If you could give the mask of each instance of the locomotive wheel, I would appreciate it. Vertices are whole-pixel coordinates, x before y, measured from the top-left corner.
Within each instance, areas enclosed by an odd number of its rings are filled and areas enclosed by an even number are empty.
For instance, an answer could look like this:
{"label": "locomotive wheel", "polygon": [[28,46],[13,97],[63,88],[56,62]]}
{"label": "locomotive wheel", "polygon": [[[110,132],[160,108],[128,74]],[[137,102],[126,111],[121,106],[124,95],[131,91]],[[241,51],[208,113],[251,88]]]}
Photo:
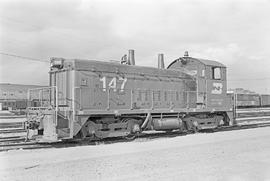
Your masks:
{"label": "locomotive wheel", "polygon": [[123,138],[127,139],[125,140],[134,140],[138,135],[135,133],[131,133],[129,134]]}
{"label": "locomotive wheel", "polygon": [[198,122],[196,121],[192,121],[193,127],[192,125],[192,130],[195,134],[196,133],[199,131],[198,126]]}
{"label": "locomotive wheel", "polygon": [[200,130],[196,127],[193,127],[192,130],[193,133],[196,133]]}
{"label": "locomotive wheel", "polygon": [[184,130],[181,131],[183,131],[191,133],[196,133],[198,131],[197,126],[197,122],[192,120],[193,119],[188,119],[184,120],[184,128],[183,126]]}
{"label": "locomotive wheel", "polygon": [[129,119],[125,119],[122,121],[127,122],[127,129],[129,132],[129,134],[124,137],[125,139],[129,140],[133,140],[138,136],[141,131],[140,125],[139,125],[138,121],[134,119],[131,119],[127,118]]}
{"label": "locomotive wheel", "polygon": [[96,132],[95,127],[95,123],[91,121],[90,121],[86,123],[82,128],[80,132],[81,132],[81,138],[84,139],[89,139],[91,140],[95,138],[95,130]]}

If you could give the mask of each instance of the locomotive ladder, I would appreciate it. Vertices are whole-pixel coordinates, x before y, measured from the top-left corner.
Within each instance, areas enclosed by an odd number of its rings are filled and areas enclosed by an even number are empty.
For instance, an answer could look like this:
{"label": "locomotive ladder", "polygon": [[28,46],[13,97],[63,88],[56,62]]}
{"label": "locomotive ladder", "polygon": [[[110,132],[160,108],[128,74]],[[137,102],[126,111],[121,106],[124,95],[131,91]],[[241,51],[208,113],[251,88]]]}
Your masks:
{"label": "locomotive ladder", "polygon": [[[27,116],[27,120],[28,127],[28,131],[30,131],[30,129],[37,129],[36,126],[37,127],[44,130],[43,133],[42,139],[46,140],[57,141],[58,138],[56,129],[58,121],[58,91],[56,86],[51,86],[53,87],[43,87],[39,88],[31,89],[28,90],[28,103]],[[32,126],[30,125],[37,125],[34,127],[30,127]]]}

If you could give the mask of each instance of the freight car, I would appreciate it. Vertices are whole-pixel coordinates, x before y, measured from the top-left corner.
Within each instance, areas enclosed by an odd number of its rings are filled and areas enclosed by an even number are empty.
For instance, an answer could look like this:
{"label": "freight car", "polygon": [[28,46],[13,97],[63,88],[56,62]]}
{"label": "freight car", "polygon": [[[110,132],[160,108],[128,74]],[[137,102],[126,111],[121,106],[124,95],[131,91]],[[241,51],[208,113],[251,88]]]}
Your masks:
{"label": "freight car", "polygon": [[40,129],[39,133],[43,133],[39,137],[41,141],[50,142],[67,139],[80,138],[101,139],[109,137],[120,137],[133,138],[139,133],[145,130],[161,130],[168,131],[177,130],[180,132],[215,128],[219,126],[232,124],[233,119],[232,104],[230,99],[227,95],[226,67],[219,62],[189,57],[188,54],[175,60],[169,65],[167,69],[164,68],[163,55],[159,55],[159,68],[144,67],[135,65],[134,51],[130,49],[127,64],[123,64],[112,62],[106,62],[87,60],[52,58],[49,75],[50,83],[50,87],[29,90],[30,100],[38,98],[40,100],[38,106],[28,107],[28,117],[29,129]]}
{"label": "freight car", "polygon": [[260,96],[261,105],[260,103],[261,107],[270,107],[270,95],[262,94],[264,95],[260,95]]}
{"label": "freight car", "polygon": [[27,103],[28,103],[27,99],[20,99],[16,100],[6,100],[2,102],[2,109],[5,110],[11,109],[12,110],[25,110],[27,107]]}
{"label": "freight car", "polygon": [[235,104],[236,108],[255,108],[266,107],[270,107],[270,95],[265,94],[259,95],[261,94],[241,93],[236,93],[236,94],[229,92],[231,93],[227,93],[228,97],[230,97],[231,100],[235,99],[235,102],[232,104]]}
{"label": "freight car", "polygon": [[261,98],[259,94],[236,94],[236,106],[239,108],[257,107],[260,107],[261,105]]}

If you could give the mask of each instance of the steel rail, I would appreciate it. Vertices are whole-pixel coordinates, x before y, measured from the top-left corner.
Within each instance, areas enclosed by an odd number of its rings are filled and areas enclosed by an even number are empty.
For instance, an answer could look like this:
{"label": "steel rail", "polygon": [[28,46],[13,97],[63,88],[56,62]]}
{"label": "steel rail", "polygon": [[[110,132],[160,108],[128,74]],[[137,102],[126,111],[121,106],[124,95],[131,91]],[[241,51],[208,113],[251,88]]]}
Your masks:
{"label": "steel rail", "polygon": [[[102,140],[86,140],[88,139],[82,140],[80,139],[62,142],[54,143],[39,143],[35,141],[25,142],[21,142],[15,143],[11,141],[6,144],[0,144],[0,151],[4,151],[18,149],[30,149],[51,148],[58,148],[71,147],[87,145],[88,145],[111,144],[121,142],[129,142],[134,140],[127,140],[120,137],[116,137],[118,138],[109,138]],[[193,134],[195,133],[190,131],[188,132],[184,132],[180,133],[179,131],[166,132],[164,131],[160,131],[158,132],[149,132],[151,133],[144,132],[139,135],[135,140],[136,141],[145,140],[151,140],[157,138],[175,137],[185,135]],[[228,126],[216,128],[217,129],[202,130],[199,132],[210,133],[228,131],[233,131],[238,130],[249,129],[265,127],[270,127],[270,122],[266,123],[259,123],[243,125]]]}

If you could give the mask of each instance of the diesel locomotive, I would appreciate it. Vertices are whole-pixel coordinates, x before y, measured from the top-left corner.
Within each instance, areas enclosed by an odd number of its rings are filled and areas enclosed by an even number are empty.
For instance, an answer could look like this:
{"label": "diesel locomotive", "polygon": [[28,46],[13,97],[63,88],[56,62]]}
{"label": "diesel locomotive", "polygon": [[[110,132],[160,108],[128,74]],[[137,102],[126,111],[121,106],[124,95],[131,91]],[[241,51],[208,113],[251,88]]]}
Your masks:
{"label": "diesel locomotive", "polygon": [[226,66],[216,61],[195,58],[189,57],[187,51],[184,57],[181,57],[175,60],[166,68],[164,68],[163,54],[159,54],[158,59],[158,68],[146,67],[135,65],[135,58],[133,50],[129,50],[128,60],[123,62],[110,62],[74,59],[52,58],[49,74],[49,87],[34,89],[29,90],[29,101],[34,100],[39,100],[39,103],[34,106],[28,108],[28,116],[27,121],[29,130],[33,129],[38,130],[36,137],[39,141],[52,142],[77,138],[100,139],[111,137],[123,137],[131,139],[140,133],[146,130],[171,131],[187,132],[188,131],[196,131],[204,129],[212,129],[222,126],[234,124],[233,113],[233,100],[227,93]]}

